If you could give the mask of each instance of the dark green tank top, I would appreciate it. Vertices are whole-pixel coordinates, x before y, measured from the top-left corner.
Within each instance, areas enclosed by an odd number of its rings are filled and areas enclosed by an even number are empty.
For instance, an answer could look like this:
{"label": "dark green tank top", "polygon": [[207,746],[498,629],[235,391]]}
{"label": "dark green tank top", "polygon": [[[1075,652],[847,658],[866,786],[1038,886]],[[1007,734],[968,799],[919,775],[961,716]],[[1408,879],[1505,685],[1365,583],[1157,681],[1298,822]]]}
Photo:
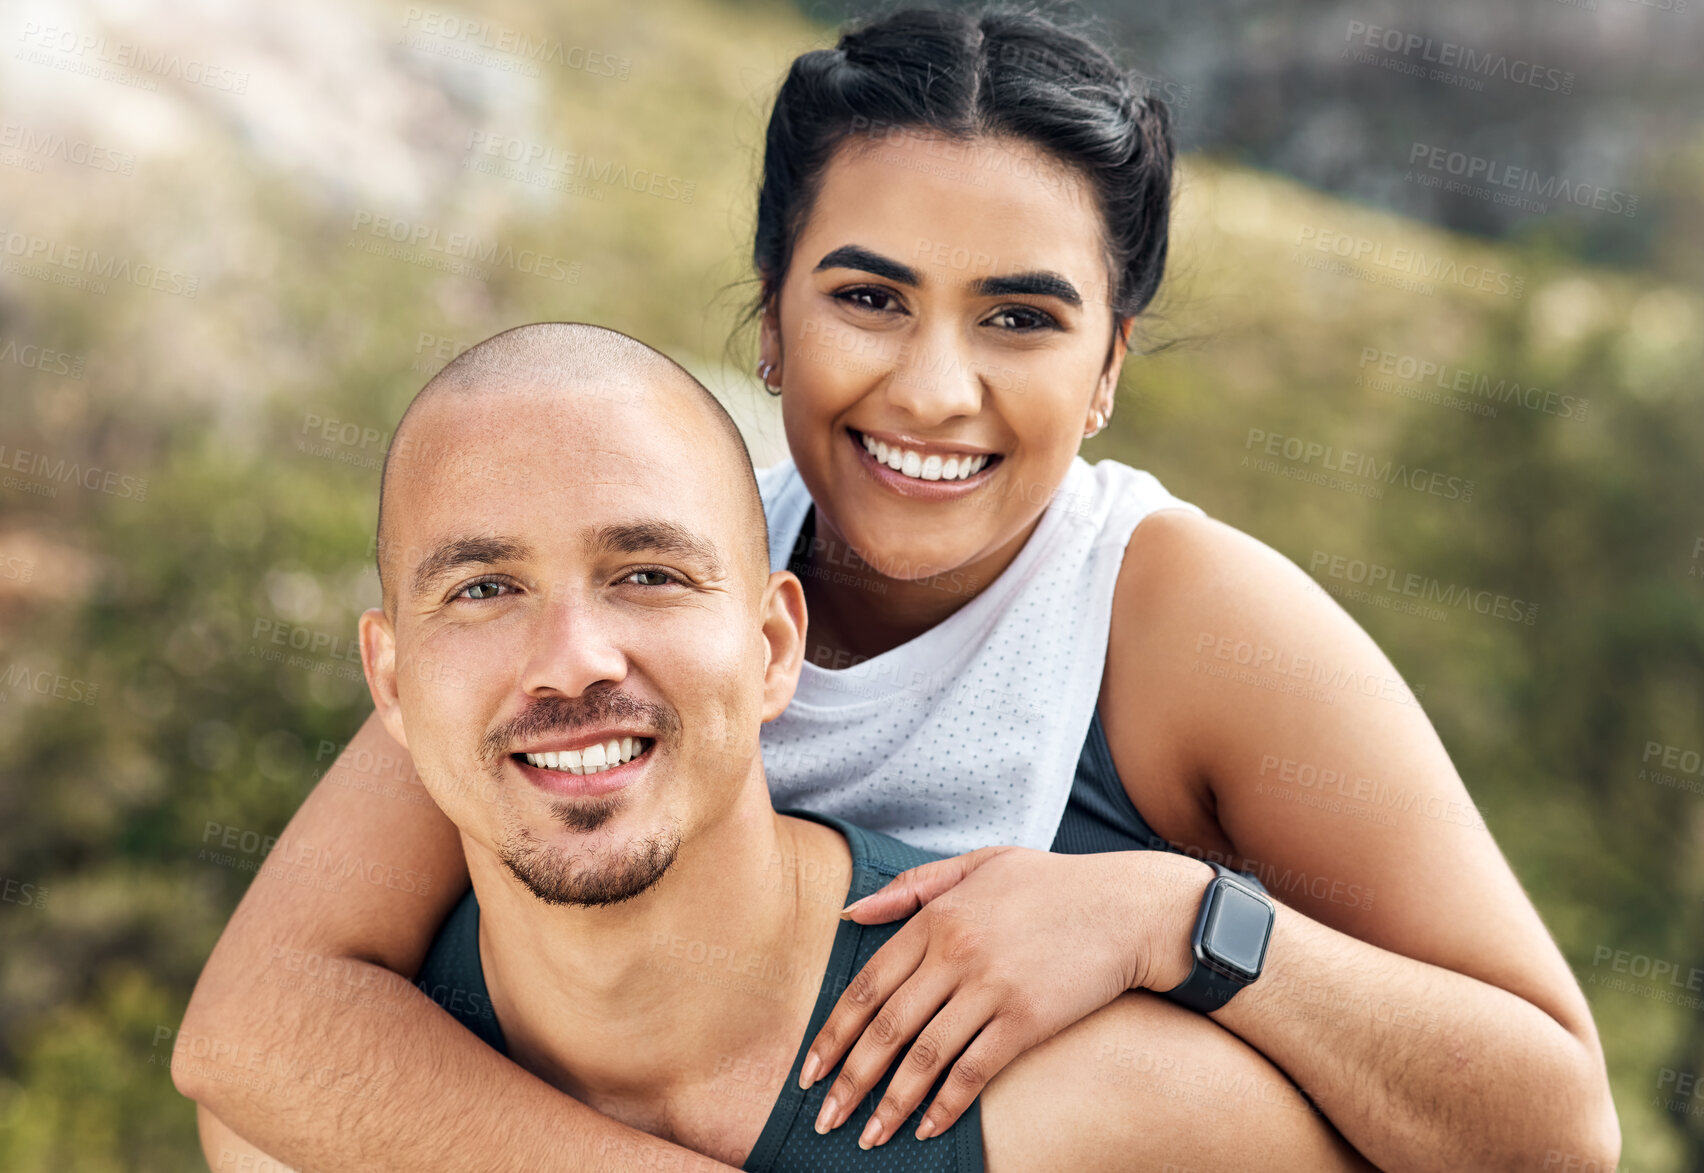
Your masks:
{"label": "dark green tank top", "polygon": [[[852,977],[905,921],[865,927],[844,919],[839,924],[815,1006],[785,1082],[757,1142],[742,1169],[766,1173],[980,1173],[984,1170],[979,1101],[974,1101],[949,1130],[919,1143],[913,1134],[946,1078],[945,1074],[910,1117],[882,1147],[860,1151],[857,1140],[886,1090],[893,1072],[887,1073],[841,1127],[824,1136],[813,1131],[815,1118],[840,1066],[805,1091],[798,1089],[798,1077],[807,1048]],[[478,950],[478,904],[470,888],[440,930],[415,981],[419,987],[489,1045],[506,1056],[506,1044],[487,992]],[[940,856],[834,817],[798,809],[777,812],[829,826],[846,837],[852,859],[852,874],[847,903],[876,891],[900,872]]]}

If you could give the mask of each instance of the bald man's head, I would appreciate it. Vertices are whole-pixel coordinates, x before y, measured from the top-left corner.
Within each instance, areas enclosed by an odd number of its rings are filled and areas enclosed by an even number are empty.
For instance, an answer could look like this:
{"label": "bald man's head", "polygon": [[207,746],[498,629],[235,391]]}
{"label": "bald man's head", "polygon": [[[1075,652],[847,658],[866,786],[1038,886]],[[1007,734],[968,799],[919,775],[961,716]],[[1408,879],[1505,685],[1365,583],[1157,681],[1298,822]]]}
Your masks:
{"label": "bald man's head", "polygon": [[429,794],[460,829],[475,884],[517,884],[551,904],[611,905],[648,893],[694,837],[746,822],[767,804],[759,731],[789,704],[802,660],[805,613],[801,584],[787,572],[770,574],[761,504],[743,441],[717,402],[685,370],[626,336],[584,325],[544,324],[515,329],[473,348],[449,365],[412,403],[386,456],[379,555],[387,609],[364,611],[360,623],[363,668],[382,724],[407,749]]}
{"label": "bald man's head", "polygon": [[[575,433],[587,443],[626,451],[643,461],[648,439],[657,425],[689,429],[703,441],[694,452],[718,483],[734,487],[739,513],[741,571],[755,575],[750,585],[758,588],[769,571],[766,522],[751,460],[737,426],[720,402],[689,372],[660,352],[621,332],[582,323],[540,323],[509,329],[466,350],[426,383],[405,412],[387,453],[381,481],[377,542],[378,568],[386,613],[393,614],[397,585],[386,517],[387,491],[394,495],[395,464],[412,463],[411,475],[449,470],[456,455],[455,418],[443,419],[436,406],[487,404],[495,396],[511,397],[515,413],[541,412],[571,408],[577,415]],[[460,469],[466,491],[478,491],[481,472],[512,478],[517,470],[494,468],[488,461],[485,468]],[[422,416],[433,415],[429,436],[423,436]]]}

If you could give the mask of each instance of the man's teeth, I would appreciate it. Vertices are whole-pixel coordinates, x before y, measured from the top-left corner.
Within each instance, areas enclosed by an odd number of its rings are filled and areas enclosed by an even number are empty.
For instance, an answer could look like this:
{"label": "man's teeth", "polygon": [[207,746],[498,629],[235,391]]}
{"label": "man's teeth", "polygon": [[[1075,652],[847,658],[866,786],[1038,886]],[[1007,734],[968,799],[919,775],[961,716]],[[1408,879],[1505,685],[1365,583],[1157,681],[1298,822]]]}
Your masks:
{"label": "man's teeth", "polygon": [[957,480],[966,478],[981,470],[989,460],[988,454],[950,456],[944,459],[938,455],[925,456],[915,451],[894,446],[862,434],[862,443],[876,460],[909,477],[926,480]]}
{"label": "man's teeth", "polygon": [[578,775],[597,774],[625,763],[642,753],[649,743],[643,738],[624,737],[589,746],[583,749],[537,754],[529,753],[522,755],[529,764],[540,768],[560,770]]}

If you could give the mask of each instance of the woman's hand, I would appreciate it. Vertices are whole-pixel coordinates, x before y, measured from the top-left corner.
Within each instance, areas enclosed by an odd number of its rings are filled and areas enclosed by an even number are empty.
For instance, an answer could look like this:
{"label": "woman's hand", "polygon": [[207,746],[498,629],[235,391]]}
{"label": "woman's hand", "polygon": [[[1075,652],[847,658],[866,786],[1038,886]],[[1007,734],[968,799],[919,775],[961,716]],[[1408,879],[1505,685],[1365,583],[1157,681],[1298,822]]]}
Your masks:
{"label": "woman's hand", "polygon": [[1178,944],[1155,935],[1156,926],[1168,926],[1188,954],[1188,929],[1211,870],[1197,860],[1145,851],[1073,856],[999,845],[912,868],[841,914],[864,924],[884,923],[917,912],[854,977],[812,1044],[800,1077],[808,1088],[856,1041],[815,1123],[820,1132],[840,1126],[886,1072],[902,1046],[916,1038],[859,1142],[865,1148],[885,1142],[918,1105],[949,1062],[953,1069],[916,1133],[921,1140],[948,1128],[1009,1061],[1135,987],[1177,985]]}

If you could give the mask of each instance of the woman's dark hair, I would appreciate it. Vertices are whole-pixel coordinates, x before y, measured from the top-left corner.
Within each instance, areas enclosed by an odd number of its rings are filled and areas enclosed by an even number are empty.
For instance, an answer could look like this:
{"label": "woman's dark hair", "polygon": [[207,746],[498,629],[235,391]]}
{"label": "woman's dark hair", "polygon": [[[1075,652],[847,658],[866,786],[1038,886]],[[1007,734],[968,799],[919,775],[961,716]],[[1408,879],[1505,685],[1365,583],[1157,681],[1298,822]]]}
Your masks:
{"label": "woman's dark hair", "polygon": [[904,9],[844,29],[835,49],[806,52],[794,61],[774,103],[767,129],[754,247],[761,308],[775,297],[832,156],[849,138],[929,131],[956,140],[999,134],[1025,140],[1082,174],[1098,198],[1109,253],[1111,306],[1115,319],[1138,314],[1152,301],[1165,267],[1174,148],[1166,105],[1148,95],[1145,81],[1125,69],[1087,36],[1034,9],[995,7],[978,10]]}

